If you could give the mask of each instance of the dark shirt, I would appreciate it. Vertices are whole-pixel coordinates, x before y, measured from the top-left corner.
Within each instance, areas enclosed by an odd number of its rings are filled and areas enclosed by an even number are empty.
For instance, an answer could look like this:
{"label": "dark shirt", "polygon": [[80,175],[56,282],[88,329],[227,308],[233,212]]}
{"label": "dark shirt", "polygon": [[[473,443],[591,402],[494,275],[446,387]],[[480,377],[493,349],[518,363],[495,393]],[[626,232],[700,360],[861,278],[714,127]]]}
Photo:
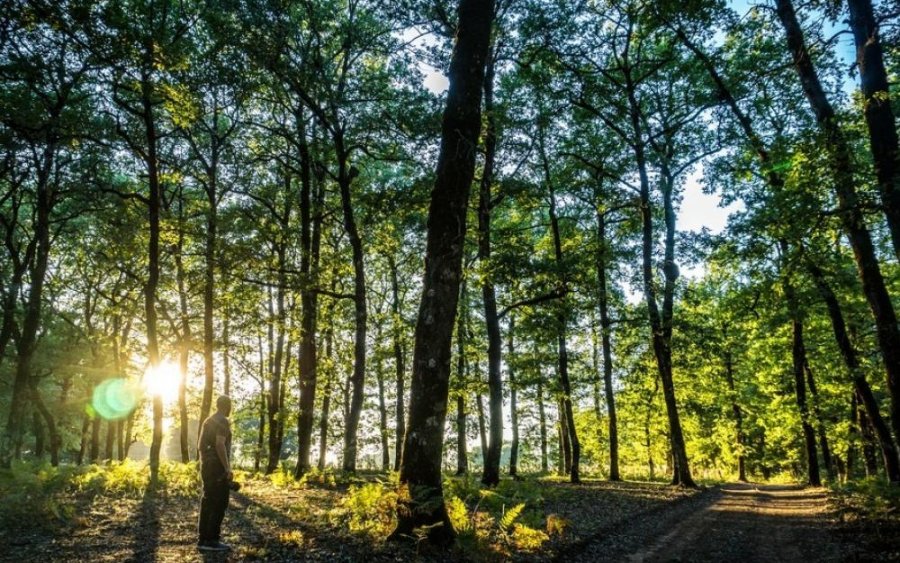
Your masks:
{"label": "dark shirt", "polygon": [[201,461],[204,465],[211,464],[222,466],[216,451],[217,436],[224,436],[226,453],[230,452],[232,435],[229,420],[218,411],[204,421],[200,435],[198,446]]}

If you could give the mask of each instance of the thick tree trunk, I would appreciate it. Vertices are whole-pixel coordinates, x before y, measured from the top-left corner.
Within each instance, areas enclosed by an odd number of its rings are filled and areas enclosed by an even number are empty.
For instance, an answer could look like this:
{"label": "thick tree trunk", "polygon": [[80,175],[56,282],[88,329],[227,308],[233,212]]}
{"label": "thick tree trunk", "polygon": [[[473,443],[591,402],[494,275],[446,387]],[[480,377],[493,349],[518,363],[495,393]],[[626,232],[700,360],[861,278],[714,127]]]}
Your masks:
{"label": "thick tree trunk", "polygon": [[606,233],[606,218],[604,214],[598,211],[597,216],[597,229],[598,245],[597,268],[599,295],[599,307],[601,330],[601,346],[603,357],[603,378],[608,420],[609,450],[609,481],[616,481],[620,480],[618,460],[618,423],[612,379],[613,366],[611,350],[611,321],[609,313],[607,271],[610,259],[609,252],[609,244]]}
{"label": "thick tree trunk", "polygon": [[849,22],[854,36],[865,120],[868,128],[870,145],[884,213],[886,217],[896,256],[900,261],[900,151],[898,147],[898,137],[890,97],[888,79],[879,35],[878,24],[875,19],[871,0],[848,0]]}
{"label": "thick tree trunk", "polygon": [[850,338],[840,305],[835,294],[829,285],[821,268],[811,261],[807,261],[807,269],[813,280],[821,297],[826,304],[837,344],[854,385],[855,392],[854,397],[858,397],[873,427],[880,447],[887,476],[891,482],[900,482],[900,458],[889,428],[881,414],[878,403],[868,383],[865,373],[860,364],[857,352]]}
{"label": "thick tree trunk", "polygon": [[411,536],[415,527],[429,526],[428,536],[433,543],[446,544],[456,537],[443,500],[441,465],[443,446],[443,432],[447,409],[452,335],[462,272],[462,256],[465,239],[467,203],[474,172],[478,138],[481,126],[481,101],[485,68],[494,13],[494,0],[460,0],[457,39],[450,62],[448,98],[442,125],[442,138],[436,177],[429,212],[422,299],[416,326],[409,418],[400,473],[400,482],[410,493],[409,498],[401,498],[398,507],[398,524],[391,537]]}
{"label": "thick tree trunk", "polygon": [[776,0],[777,13],[785,29],[788,49],[792,56],[801,84],[823,134],[839,205],[839,216],[854,252],[854,256],[864,292],[875,320],[876,334],[887,375],[887,385],[891,400],[891,421],[895,435],[900,436],[900,332],[894,307],[884,281],[872,240],[863,215],[856,189],[851,148],[841,128],[836,115],[822,87],[808,50],[791,0]]}
{"label": "thick tree trunk", "polygon": [[301,177],[300,192],[300,224],[301,240],[300,271],[303,282],[301,289],[301,336],[299,366],[300,372],[300,399],[298,419],[298,461],[295,476],[299,477],[310,469],[310,457],[314,420],[315,397],[318,374],[318,362],[317,355],[318,295],[315,290],[318,283],[319,250],[321,238],[321,208],[319,204],[322,181],[315,182],[315,195],[313,190],[312,161],[306,136],[304,116],[300,113],[296,119],[298,133]]}

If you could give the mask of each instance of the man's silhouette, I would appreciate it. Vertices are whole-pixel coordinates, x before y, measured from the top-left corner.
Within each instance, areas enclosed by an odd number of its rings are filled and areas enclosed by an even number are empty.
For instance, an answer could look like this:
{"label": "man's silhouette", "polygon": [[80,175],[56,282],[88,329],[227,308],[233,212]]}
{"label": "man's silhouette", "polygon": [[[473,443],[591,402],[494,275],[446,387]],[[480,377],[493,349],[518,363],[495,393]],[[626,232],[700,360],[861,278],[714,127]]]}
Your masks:
{"label": "man's silhouette", "polygon": [[222,520],[229,502],[230,487],[233,476],[229,458],[232,436],[228,417],[231,413],[232,401],[227,395],[217,397],[216,405],[217,411],[203,422],[198,445],[203,486],[198,527],[199,536],[198,549],[204,551],[225,551],[231,548],[220,541]]}

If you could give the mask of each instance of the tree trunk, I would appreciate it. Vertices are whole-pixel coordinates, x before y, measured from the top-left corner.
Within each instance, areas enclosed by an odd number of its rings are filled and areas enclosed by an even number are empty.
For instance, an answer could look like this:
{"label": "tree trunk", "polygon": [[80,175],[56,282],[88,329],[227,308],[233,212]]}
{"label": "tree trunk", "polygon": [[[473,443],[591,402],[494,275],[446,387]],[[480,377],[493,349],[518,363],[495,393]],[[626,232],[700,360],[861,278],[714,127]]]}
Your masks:
{"label": "tree trunk", "polygon": [[515,376],[515,370],[512,364],[515,352],[514,347],[514,339],[515,321],[514,317],[510,316],[507,341],[507,367],[509,380],[511,425],[512,437],[510,450],[509,473],[511,477],[518,478],[517,469],[519,449],[518,401],[517,393],[518,391]]}
{"label": "tree trunk", "polygon": [[863,408],[858,408],[858,421],[862,442],[862,450],[866,473],[866,477],[876,477],[878,474],[878,467],[875,450],[875,433],[872,426],[871,421]]}
{"label": "tree trunk", "polygon": [[609,316],[607,270],[611,259],[609,255],[609,244],[606,233],[606,219],[605,214],[597,211],[597,229],[598,245],[597,268],[599,295],[599,307],[601,330],[601,346],[603,357],[603,375],[608,421],[609,447],[609,481],[620,481],[618,458],[618,423],[612,379],[613,370],[611,348],[611,320]]}
{"label": "tree trunk", "polygon": [[47,428],[50,441],[50,446],[51,466],[58,467],[60,459],[59,456],[62,443],[62,439],[58,431],[54,417],[41,398],[36,381],[32,380],[30,384],[30,397],[35,407],[43,419]]}
{"label": "tree trunk", "polygon": [[328,360],[327,369],[323,386],[323,400],[319,431],[319,450],[318,467],[320,471],[324,471],[326,464],[328,432],[329,420],[335,376],[335,363],[333,360],[333,312],[330,308],[326,308],[326,329],[324,334],[325,346],[324,355]]}
{"label": "tree trunk", "polygon": [[559,419],[558,423],[560,447],[560,469],[559,474],[562,476],[571,474],[572,468],[572,445],[570,439],[570,432],[568,426],[568,420],[565,414],[565,409],[564,402],[561,398],[557,405]]}
{"label": "tree trunk", "polygon": [[870,145],[884,213],[886,217],[896,256],[900,261],[900,153],[894,115],[891,104],[888,79],[879,36],[878,24],[875,19],[871,0],[848,0],[850,26],[854,36],[865,120],[868,128]]}
{"label": "tree trunk", "polygon": [[451,341],[459,294],[468,199],[474,173],[477,144],[481,126],[481,101],[485,67],[494,12],[494,0],[460,0],[457,39],[450,62],[447,102],[442,125],[442,138],[435,183],[430,202],[422,297],[416,327],[409,418],[400,471],[400,482],[411,494],[398,502],[398,524],[391,537],[411,536],[415,527],[429,526],[428,538],[432,543],[447,544],[456,536],[443,501],[441,466],[444,422],[446,417],[449,383]]}
{"label": "tree trunk", "polygon": [[[219,153],[218,136],[211,136],[212,148],[209,165],[206,171],[207,178],[204,186],[207,198],[206,228],[204,248],[203,322],[204,385],[202,394],[198,433],[202,430],[202,424],[211,412],[214,387],[214,358],[215,342],[214,321],[216,280],[215,276],[217,252],[218,206],[218,169]],[[228,395],[230,391],[230,379],[224,387],[224,394]],[[228,351],[226,346],[223,361],[228,363]],[[218,113],[214,113],[214,121],[218,125]]]}
{"label": "tree trunk", "polygon": [[[288,235],[290,208],[289,204],[281,221],[280,240],[277,247],[278,283],[276,298],[276,324],[277,335],[274,356],[269,371],[270,375],[267,410],[269,431],[268,438],[268,459],[265,473],[271,473],[278,468],[282,446],[280,438],[282,373],[286,332],[286,310],[285,306],[286,278],[285,270],[287,266],[286,254],[287,250],[286,239]],[[290,176],[286,180],[286,189],[290,194]]]}
{"label": "tree trunk", "polygon": [[[792,325],[792,354],[793,370],[796,398],[801,420],[802,429],[804,438],[807,463],[808,483],[813,486],[821,486],[815,435],[812,425],[807,401],[804,371],[807,361],[803,333],[803,323],[799,308],[792,284],[786,277],[786,273],[783,273],[783,286]],[[781,244],[784,253],[788,247],[783,240]]]}
{"label": "tree trunk", "polygon": [[188,306],[188,298],[185,283],[185,274],[183,259],[185,232],[184,200],[183,191],[179,194],[178,213],[179,228],[175,255],[176,275],[176,283],[179,301],[181,339],[179,345],[179,373],[178,402],[180,427],[179,440],[181,459],[184,464],[190,460],[189,450],[187,396],[187,385],[190,349],[192,344],[192,339]]}
{"label": "tree trunk", "polygon": [[537,392],[537,399],[539,414],[540,445],[541,449],[541,471],[547,474],[549,470],[548,449],[548,437],[546,415],[543,392],[543,382],[538,373]]}
{"label": "tree trunk", "polygon": [[35,440],[34,453],[35,458],[39,459],[43,458],[45,451],[45,435],[42,422],[40,416],[40,414],[36,409],[32,411],[32,427]]}
{"label": "tree trunk", "polygon": [[[386,472],[390,470],[391,465],[390,460],[388,418],[387,407],[385,393],[385,375],[383,369],[383,363],[380,351],[376,349],[373,353],[375,357],[375,372],[378,391],[379,429],[382,452],[382,471]],[[376,328],[375,343],[381,342],[381,335],[380,324]]]}
{"label": "tree trunk", "polygon": [[859,204],[853,171],[853,160],[851,148],[839,125],[837,117],[823,90],[808,50],[791,1],[787,0],[776,0],[777,13],[786,31],[787,45],[793,59],[801,84],[823,134],[839,205],[839,216],[854,252],[854,256],[864,292],[875,319],[876,333],[887,374],[887,385],[891,400],[891,421],[895,435],[900,436],[900,332],[895,311],[885,284],[869,231]]}
{"label": "tree trunk", "polygon": [[860,365],[857,352],[851,341],[838,300],[828,283],[822,270],[809,259],[805,264],[821,297],[826,304],[837,344],[854,385],[855,393],[873,427],[882,455],[888,479],[892,482],[900,482],[900,459],[888,426],[881,414],[878,403],[867,381],[865,372]]}
{"label": "tree trunk", "polygon": [[349,414],[344,431],[343,470],[349,472],[355,472],[358,446],[358,427],[363,405],[365,388],[367,321],[367,295],[362,242],[358,232],[351,199],[351,183],[357,173],[356,169],[349,166],[349,155],[344,146],[342,134],[336,134],[334,141],[338,157],[338,183],[340,190],[344,225],[351,248],[354,276],[354,305],[355,321],[353,373],[351,378],[352,394]]}
{"label": "tree trunk", "polygon": [[478,420],[481,449],[482,459],[482,464],[484,465],[486,461],[488,449],[488,444],[487,427],[482,395],[479,391],[476,394],[476,402],[478,414]]}
{"label": "tree trunk", "polygon": [[817,389],[812,371],[807,360],[804,370],[806,377],[806,383],[812,399],[812,412],[819,440],[819,445],[822,452],[822,460],[825,465],[827,476],[832,482],[836,481],[837,477],[826,432],[824,421],[820,409]]}
{"label": "tree trunk", "polygon": [[[568,368],[567,331],[567,304],[564,296],[560,301],[556,317],[557,330],[558,372],[562,392],[560,418],[564,423],[562,427],[564,432],[563,442],[566,446],[566,471],[572,483],[580,483],[580,445],[574,420],[574,413],[572,403],[572,391]],[[567,275],[563,261],[562,246],[555,191],[550,172],[549,164],[545,146],[543,124],[538,129],[539,148],[546,187],[549,192],[549,216],[554,245],[554,253],[558,278],[562,288],[566,289],[568,284]]]}
{"label": "tree trunk", "polygon": [[50,219],[53,206],[53,196],[50,181],[56,150],[55,144],[51,143],[45,147],[37,172],[34,232],[36,248],[30,275],[29,290],[20,332],[17,339],[17,360],[9,406],[6,429],[0,441],[0,467],[9,469],[21,442],[27,402],[29,398],[29,385],[32,375],[32,363],[37,346],[37,338],[40,325],[44,284],[48,267],[51,241],[50,232]]}
{"label": "tree trunk", "polygon": [[484,105],[485,127],[483,138],[485,156],[481,179],[479,185],[478,218],[478,259],[482,266],[481,286],[488,344],[487,345],[490,424],[488,447],[485,457],[481,482],[488,487],[496,486],[500,479],[500,462],[503,439],[503,395],[501,371],[502,351],[502,344],[495,289],[491,272],[491,225],[493,173],[496,153],[496,119],[493,104],[494,58],[493,53],[489,50],[485,71],[484,86]]}
{"label": "tree trunk", "polygon": [[222,322],[223,326],[222,339],[222,347],[221,354],[223,365],[223,393],[230,397],[231,395],[231,375],[230,360],[231,356],[230,341],[230,321],[227,312],[223,316]]}
{"label": "tree trunk", "polygon": [[399,471],[402,454],[402,447],[406,430],[405,423],[405,405],[404,394],[405,372],[405,352],[403,342],[403,331],[397,266],[393,256],[389,256],[388,261],[390,270],[392,299],[391,305],[392,309],[392,329],[393,351],[395,367],[396,391],[396,440],[394,464],[394,470]]}
{"label": "tree trunk", "polygon": [[742,482],[747,482],[745,455],[745,438],[743,426],[743,413],[739,403],[735,384],[733,359],[730,351],[726,351],[725,360],[725,375],[728,386],[735,426],[735,434],[738,457],[738,480]]}
{"label": "tree trunk", "polygon": [[317,346],[316,342],[318,326],[318,295],[315,290],[318,283],[319,250],[321,238],[321,211],[319,192],[323,190],[321,180],[315,183],[315,195],[313,191],[312,162],[306,137],[305,120],[301,112],[296,118],[298,132],[301,180],[300,187],[301,252],[300,259],[300,270],[303,281],[301,288],[301,336],[299,365],[300,373],[300,399],[298,419],[298,463],[294,476],[299,477],[309,470],[314,420],[315,397],[318,374]]}
{"label": "tree trunk", "polygon": [[463,394],[459,393],[456,398],[457,413],[456,417],[457,441],[457,466],[456,475],[460,476],[468,473],[467,431],[467,420],[465,408],[465,400]]}

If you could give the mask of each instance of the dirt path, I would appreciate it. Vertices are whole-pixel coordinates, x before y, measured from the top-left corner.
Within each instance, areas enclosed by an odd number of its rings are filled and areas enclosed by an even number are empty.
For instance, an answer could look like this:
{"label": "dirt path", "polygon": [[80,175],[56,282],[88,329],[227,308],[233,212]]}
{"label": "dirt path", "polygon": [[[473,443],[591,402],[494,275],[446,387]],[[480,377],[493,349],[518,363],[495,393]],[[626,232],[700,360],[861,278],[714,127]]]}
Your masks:
{"label": "dirt path", "polygon": [[704,561],[781,562],[840,561],[846,556],[831,532],[832,525],[827,516],[825,490],[788,486],[729,484],[644,519],[636,519],[585,546],[583,552],[566,560],[587,561],[621,561],[644,562],[669,561]]}

